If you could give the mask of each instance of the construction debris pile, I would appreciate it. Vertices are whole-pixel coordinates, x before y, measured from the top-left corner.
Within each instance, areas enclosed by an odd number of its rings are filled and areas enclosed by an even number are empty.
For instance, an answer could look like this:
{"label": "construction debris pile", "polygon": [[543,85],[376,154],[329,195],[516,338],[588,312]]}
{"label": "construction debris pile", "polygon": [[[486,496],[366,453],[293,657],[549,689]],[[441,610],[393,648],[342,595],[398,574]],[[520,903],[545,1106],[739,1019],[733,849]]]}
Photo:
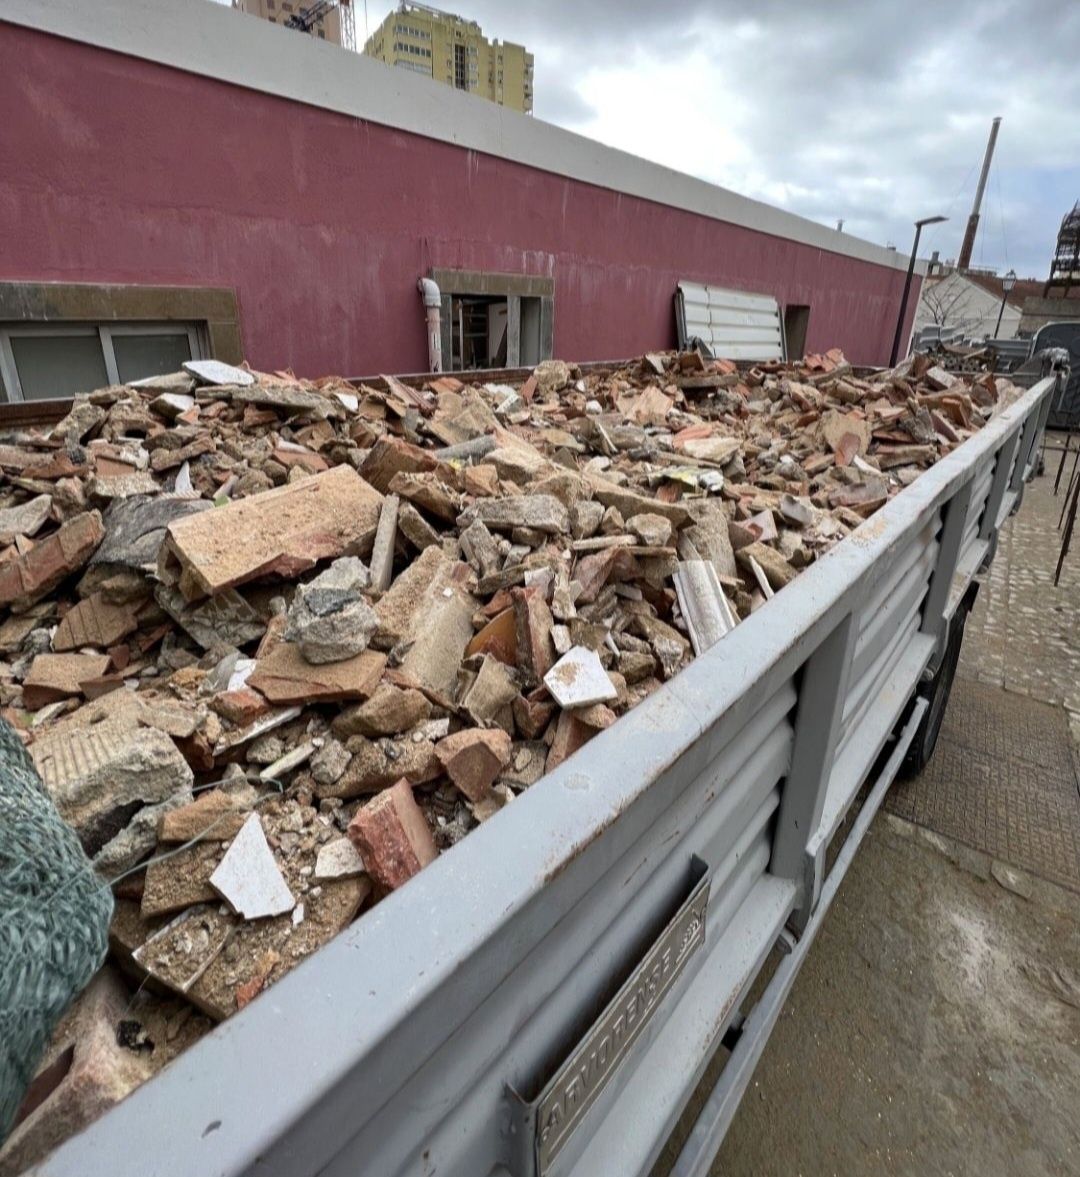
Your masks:
{"label": "construction debris pile", "polygon": [[1002,354],[1002,350],[993,339],[982,344],[936,341],[930,344],[925,350],[925,355],[929,357],[935,365],[952,374],[974,374],[990,372],[999,372],[1010,367],[1008,356]]}
{"label": "construction debris pile", "polygon": [[[117,964],[144,983],[132,1083],[257,994],[673,676],[991,417],[1000,395],[990,374],[965,382],[917,359],[869,379],[857,377],[839,352],[745,370],[692,353],[649,356],[613,371],[546,361],[523,384],[471,386],[447,375],[413,388],[392,377],[362,387],[193,362],[185,372],[82,396],[56,427],[9,434],[0,446],[0,699],[61,812],[118,896],[110,943]],[[106,1009],[119,1001],[102,981],[86,997]]]}

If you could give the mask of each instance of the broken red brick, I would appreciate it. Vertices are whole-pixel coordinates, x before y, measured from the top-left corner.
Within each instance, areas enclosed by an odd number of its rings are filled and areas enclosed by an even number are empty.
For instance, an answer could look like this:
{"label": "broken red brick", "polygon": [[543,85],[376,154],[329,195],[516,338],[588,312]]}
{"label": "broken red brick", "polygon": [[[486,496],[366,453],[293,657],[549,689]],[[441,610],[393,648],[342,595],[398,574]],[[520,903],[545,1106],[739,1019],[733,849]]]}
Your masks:
{"label": "broken red brick", "polygon": [[428,387],[437,394],[447,394],[461,391],[466,386],[459,380],[451,376],[443,375],[428,383]]}
{"label": "broken red brick", "polygon": [[65,614],[53,637],[52,646],[55,651],[60,652],[75,650],[85,646],[110,647],[138,628],[137,620],[130,606],[111,604],[105,601],[101,593],[96,593],[77,604]]}
{"label": "broken red brick", "polygon": [[245,726],[269,712],[271,707],[266,697],[259,692],[246,685],[236,689],[219,693],[211,698],[210,705],[214,711],[231,722],[240,726]]}
{"label": "broken red brick", "polygon": [[403,778],[359,809],[347,829],[348,836],[360,854],[371,877],[382,886],[393,889],[399,887],[436,858],[437,851],[431,831],[422,812],[414,799],[409,782]]}
{"label": "broken red brick", "polygon": [[454,785],[471,801],[478,802],[488,794],[501,769],[508,763],[511,751],[510,735],[500,729],[486,729],[474,728],[457,732],[445,738],[436,745],[436,754]]}
{"label": "broken red brick", "polygon": [[568,758],[597,733],[597,729],[582,723],[573,712],[568,710],[560,712],[551,746],[548,753],[545,771],[550,772]]}
{"label": "broken red brick", "polygon": [[434,471],[440,463],[432,454],[397,438],[383,436],[377,441],[360,467],[360,473],[365,480],[378,491],[384,494],[389,493],[390,480],[398,473],[413,474]]}
{"label": "broken red brick", "polygon": [[554,621],[546,602],[536,589],[514,588],[511,594],[514,604],[518,664],[528,685],[537,685],[555,662],[555,652],[551,637],[551,631]]}
{"label": "broken red brick", "polygon": [[555,711],[555,706],[546,689],[541,687],[527,695],[516,697],[513,702],[514,721],[520,734],[527,739],[536,739],[544,732]]}
{"label": "broken red brick", "polygon": [[248,681],[248,686],[259,691],[274,704],[325,702],[369,698],[378,685],[386,664],[386,656],[369,649],[342,661],[315,665],[306,661],[295,644],[283,641],[274,647],[267,656],[259,660]]}
{"label": "broken red brick", "polygon": [[287,468],[298,466],[313,473],[329,470],[329,464],[321,455],[309,450],[299,450],[287,449],[280,446],[273,451],[273,459]]}
{"label": "broken red brick", "polygon": [[42,1082],[36,1084],[3,1148],[3,1170],[9,1173],[21,1173],[70,1136],[81,1130],[149,1077],[152,1069],[146,1055],[132,1051],[119,1042],[117,1031],[130,1009],[129,994],[120,977],[110,966],[99,971],[58,1027],[42,1064]]}
{"label": "broken red brick", "polygon": [[40,654],[35,657],[23,683],[23,705],[30,710],[35,710],[52,702],[80,694],[84,680],[99,678],[107,672],[110,660],[107,655],[99,655],[66,653],[62,654]]}
{"label": "broken red brick", "polygon": [[465,467],[463,479],[466,493],[478,497],[492,497],[498,495],[500,491],[498,473],[497,469],[493,465],[481,463],[474,466]]}
{"label": "broken red brick", "polygon": [[79,515],[65,523],[58,531],[40,540],[26,554],[0,564],[0,604],[19,609],[27,606],[44,597],[64,579],[84,566],[105,536],[100,513],[93,511]]}
{"label": "broken red brick", "polygon": [[236,990],[236,1007],[238,1011],[242,1009],[248,1004],[262,991],[276,966],[281,962],[281,955],[276,951],[272,949],[264,953],[255,966],[255,973],[248,981],[238,986]]}
{"label": "broken red brick", "polygon": [[170,523],[159,555],[158,574],[166,584],[176,584],[189,601],[266,575],[296,576],[322,560],[346,554],[368,554],[374,538],[382,497],[349,466],[339,466],[320,474],[239,500],[217,510],[195,513]]}

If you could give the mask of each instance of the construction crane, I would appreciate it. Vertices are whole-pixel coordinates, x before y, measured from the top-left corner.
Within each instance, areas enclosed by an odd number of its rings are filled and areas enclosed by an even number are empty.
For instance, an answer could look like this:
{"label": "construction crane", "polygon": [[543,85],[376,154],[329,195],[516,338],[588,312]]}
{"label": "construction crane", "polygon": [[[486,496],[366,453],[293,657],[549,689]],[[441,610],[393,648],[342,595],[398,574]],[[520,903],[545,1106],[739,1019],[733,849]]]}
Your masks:
{"label": "construction crane", "polygon": [[343,40],[346,48],[355,49],[355,35],[353,31],[352,12],[350,0],[316,0],[316,2],[301,8],[300,12],[290,15],[284,23],[285,27],[309,34],[320,19],[340,7],[342,24]]}

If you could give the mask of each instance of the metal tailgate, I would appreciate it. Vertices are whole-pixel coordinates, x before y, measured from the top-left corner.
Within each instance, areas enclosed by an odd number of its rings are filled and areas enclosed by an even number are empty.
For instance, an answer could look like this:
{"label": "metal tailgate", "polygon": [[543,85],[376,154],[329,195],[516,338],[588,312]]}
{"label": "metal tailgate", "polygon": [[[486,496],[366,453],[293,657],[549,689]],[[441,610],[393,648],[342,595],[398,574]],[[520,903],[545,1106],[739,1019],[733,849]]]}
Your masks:
{"label": "metal tailgate", "polygon": [[[486,1177],[647,1173],[773,946],[806,951],[830,895],[823,863],[829,843],[947,632],[948,616],[1029,476],[1055,382],[1044,380],[928,472],[687,669],[92,1126],[35,1170],[56,1177],[214,1174]],[[779,1009],[782,985],[691,1135],[679,1174],[703,1173]]]}

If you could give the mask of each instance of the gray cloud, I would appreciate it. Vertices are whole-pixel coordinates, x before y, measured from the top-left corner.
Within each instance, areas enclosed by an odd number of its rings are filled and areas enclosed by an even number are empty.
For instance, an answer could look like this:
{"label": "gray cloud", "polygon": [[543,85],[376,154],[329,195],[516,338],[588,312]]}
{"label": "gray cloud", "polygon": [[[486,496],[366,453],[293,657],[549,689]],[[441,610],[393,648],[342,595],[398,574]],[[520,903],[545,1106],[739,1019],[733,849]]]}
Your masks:
{"label": "gray cloud", "polygon": [[[959,247],[991,118],[999,113],[1004,119],[976,248],[976,261],[1037,276],[1045,274],[1060,218],[1080,195],[1080,70],[1080,6],[1069,0],[977,0],[943,4],[938,0],[819,0],[811,4],[780,0],[667,0],[549,0],[544,5],[505,4],[498,0],[455,0],[459,11],[482,24],[486,35],[523,43],[535,54],[537,116],[829,224],[845,217],[845,230],[908,251],[914,218],[940,212],[951,219],[926,235],[927,247],[953,257]],[[384,15],[372,5],[371,26]]]}

